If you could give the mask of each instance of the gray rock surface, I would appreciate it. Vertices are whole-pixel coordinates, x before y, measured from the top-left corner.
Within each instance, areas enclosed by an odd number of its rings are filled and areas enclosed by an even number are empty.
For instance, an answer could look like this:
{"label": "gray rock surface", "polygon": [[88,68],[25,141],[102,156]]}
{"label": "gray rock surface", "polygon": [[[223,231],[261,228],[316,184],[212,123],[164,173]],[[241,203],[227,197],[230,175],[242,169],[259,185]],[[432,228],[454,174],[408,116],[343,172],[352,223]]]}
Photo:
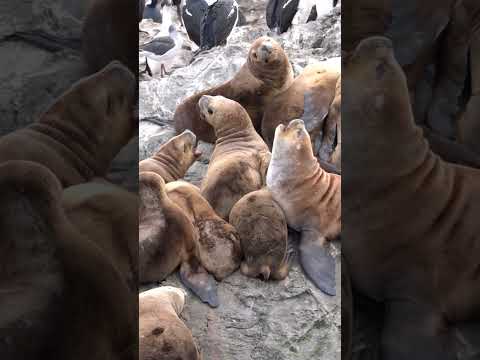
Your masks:
{"label": "gray rock surface", "polygon": [[[322,293],[306,278],[294,254],[289,276],[283,282],[263,281],[245,277],[238,271],[219,284],[220,307],[214,310],[202,303],[190,293],[182,317],[198,342],[205,359],[212,360],[234,359],[283,360],[340,359],[340,297],[330,297]],[[280,36],[273,33],[266,27],[264,16],[266,1],[243,1],[239,0],[240,7],[246,10],[248,25],[235,29],[226,46],[215,48],[197,55],[189,66],[174,71],[170,76],[162,78],[142,75],[140,79],[140,120],[139,129],[140,145],[139,158],[143,159],[153,154],[158,147],[174,135],[172,120],[176,106],[186,97],[198,91],[221,83],[233,77],[244,62],[251,42],[263,35],[271,36],[281,43],[289,56],[296,75],[309,63],[340,56],[340,12],[338,8],[315,22],[296,26]],[[199,186],[207,168],[213,145],[200,142],[199,146],[203,153],[202,157],[190,168],[185,179]],[[337,289],[340,289],[340,247],[337,242],[332,248],[337,260]],[[183,287],[176,273],[161,284]],[[296,241],[289,237],[292,249],[296,249]]]}

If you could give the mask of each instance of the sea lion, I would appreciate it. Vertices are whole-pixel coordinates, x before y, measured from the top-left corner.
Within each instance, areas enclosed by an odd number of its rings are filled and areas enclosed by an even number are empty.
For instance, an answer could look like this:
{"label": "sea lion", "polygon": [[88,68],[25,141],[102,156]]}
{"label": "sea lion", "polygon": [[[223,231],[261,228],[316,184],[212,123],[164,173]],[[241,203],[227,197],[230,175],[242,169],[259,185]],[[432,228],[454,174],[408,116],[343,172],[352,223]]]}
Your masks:
{"label": "sea lion", "polygon": [[342,255],[341,268],[341,335],[342,339],[341,346],[341,359],[352,360],[352,350],[354,319],[354,306],[353,302],[354,298],[353,294],[348,266]]}
{"label": "sea lion", "polygon": [[92,0],[82,28],[82,53],[90,72],[96,72],[114,60],[119,61],[129,68],[136,77],[138,77],[138,23],[139,17],[137,4],[133,1],[127,0]]}
{"label": "sea lion", "polygon": [[238,234],[235,228],[227,222],[218,216],[208,202],[201,194],[200,189],[193,185],[183,181],[175,181],[166,185],[166,192],[168,197],[183,210],[193,224],[195,229],[198,233],[199,253],[201,262],[208,272],[215,276],[217,280],[221,281],[236,270],[239,267],[242,256],[242,251]]}
{"label": "sea lion", "polygon": [[[290,121],[297,118],[302,118],[306,125],[307,130],[311,135],[315,134],[315,139],[312,135],[312,141],[322,143],[324,136],[323,132],[325,121],[328,115],[330,107],[335,97],[336,89],[336,85],[340,76],[340,66],[334,65],[329,62],[323,63],[319,62],[310,65],[305,68],[288,89],[270,101],[265,108],[262,124],[262,129],[261,134],[268,146],[271,148],[273,143],[275,130],[278,124],[282,124],[286,125]],[[333,138],[335,137],[336,127],[327,130],[333,133]],[[325,138],[332,135],[326,134]],[[321,159],[325,161],[330,159]]]}
{"label": "sea lion", "polygon": [[217,290],[215,280],[201,265],[197,234],[192,223],[182,209],[170,200],[166,193],[164,180],[155,173],[146,171],[139,174],[139,194],[140,198],[139,215],[139,279],[141,283],[158,281],[162,281],[180,266],[180,278],[184,285],[191,289],[200,299],[213,307],[218,307]]}
{"label": "sea lion", "polygon": [[355,156],[348,162],[349,170],[344,172],[342,209],[344,221],[342,250],[349,267],[353,287],[374,300],[387,302],[382,338],[382,359],[457,359],[454,342],[457,323],[480,318],[480,276],[478,269],[480,254],[480,231],[478,219],[480,208],[480,170],[447,163],[432,152],[420,129],[414,122],[405,75],[393,54],[391,41],[382,37],[373,37],[362,41],[344,67],[342,116],[348,120],[345,124],[349,136],[344,138],[343,145],[346,151]]}
{"label": "sea lion", "polygon": [[137,292],[138,280],[138,196],[122,188],[102,180],[95,180],[91,182],[73,186],[64,190],[62,198],[62,205],[68,218],[78,231],[93,242],[111,259],[111,263],[121,272],[132,290]]}
{"label": "sea lion", "polygon": [[105,176],[112,160],[133,135],[137,128],[137,122],[134,117],[134,110],[136,80],[129,70],[118,62],[112,62],[101,71],[76,83],[58,99],[35,123],[0,138],[0,163],[9,160],[27,160],[37,162],[49,168],[60,180],[64,187],[85,182],[95,177]]}
{"label": "sea lion", "polygon": [[282,280],[288,275],[289,267],[287,252],[288,231],[285,216],[279,205],[274,201],[272,196],[266,188],[249,193],[241,198],[233,207],[230,214],[229,221],[237,230],[240,237],[243,253],[245,258],[241,265],[241,271],[244,275],[252,277],[262,276],[264,280],[272,279],[277,280]]}
{"label": "sea lion", "polygon": [[251,45],[246,62],[232,79],[222,84],[195,94],[185,99],[176,109],[174,116],[175,130],[180,133],[186,129],[192,130],[200,140],[211,143],[215,143],[215,133],[212,127],[200,117],[200,113],[198,105],[199,99],[204,95],[220,95],[238,102],[246,109],[256,129],[260,132],[264,106],[270,102],[274,97],[289,87],[293,80],[293,70],[287,56],[281,46],[275,41],[268,37],[260,37]]}
{"label": "sea lion", "polygon": [[61,205],[62,188],[58,180],[52,172],[40,164],[26,161],[7,161],[0,165],[0,194],[2,201],[0,226],[2,234],[0,257],[2,268],[1,289],[0,337],[6,340],[0,342],[0,353],[4,359],[30,358],[94,359],[117,358],[127,358],[135,353],[137,317],[135,313],[137,306],[137,294],[129,289],[121,273],[113,267],[108,256],[92,241],[78,232],[69,221]]}
{"label": "sea lion", "polygon": [[211,96],[205,95],[200,98],[199,105],[200,111],[206,122],[215,129],[215,135],[217,139],[206,174],[201,184],[201,193],[221,218],[227,220],[232,207],[243,195],[259,189],[265,184],[264,180],[270,157],[270,153],[267,146],[255,130],[247,112],[239,103],[221,96]]}
{"label": "sea lion", "polygon": [[181,134],[173,137],[161,146],[153,156],[139,162],[139,172],[150,171],[154,172],[161,176],[166,183],[183,178],[191,165],[197,160],[201,153],[197,148],[197,143],[195,134],[188,130],[186,130]]}
{"label": "sea lion", "polygon": [[280,205],[286,217],[288,226],[297,231],[301,232],[300,251],[300,261],[306,273],[320,290],[329,295],[335,295],[335,261],[326,246],[328,241],[339,237],[341,226],[341,176],[323,171],[314,155],[310,139],[302,119],[294,119],[287,126],[280,124],[276,129],[271,161],[268,168],[266,182],[274,200]]}
{"label": "sea lion", "polygon": [[183,310],[185,303],[185,292],[181,289],[169,286],[163,286],[148,290],[139,294],[139,360],[146,360],[156,359],[169,360],[176,360],[180,359],[191,360],[200,360],[202,359],[191,332],[180,318],[180,314]]}

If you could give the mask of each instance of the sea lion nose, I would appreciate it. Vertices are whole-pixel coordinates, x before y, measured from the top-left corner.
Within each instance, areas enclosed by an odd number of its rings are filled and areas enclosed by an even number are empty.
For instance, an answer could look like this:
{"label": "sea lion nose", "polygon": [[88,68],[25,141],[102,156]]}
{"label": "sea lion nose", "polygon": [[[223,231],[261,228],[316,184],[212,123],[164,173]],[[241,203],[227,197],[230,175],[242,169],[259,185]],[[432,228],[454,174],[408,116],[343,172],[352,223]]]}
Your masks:
{"label": "sea lion nose", "polygon": [[273,46],[270,41],[267,41],[263,43],[261,47],[261,51],[266,53],[269,54],[272,52],[273,48]]}
{"label": "sea lion nose", "polygon": [[301,126],[302,127],[306,126],[305,125],[303,120],[301,119],[295,119],[293,120],[289,123],[288,128],[292,128]]}
{"label": "sea lion nose", "polygon": [[182,135],[189,137],[191,141],[191,143],[195,145],[196,143],[196,135],[191,131],[187,129],[188,130],[185,130],[182,134]]}
{"label": "sea lion nose", "polygon": [[385,37],[381,36],[375,36],[364,39],[360,42],[356,49],[354,53],[353,57],[364,55],[370,57],[374,56],[377,57],[381,57],[388,56],[393,54],[393,45],[391,40]]}

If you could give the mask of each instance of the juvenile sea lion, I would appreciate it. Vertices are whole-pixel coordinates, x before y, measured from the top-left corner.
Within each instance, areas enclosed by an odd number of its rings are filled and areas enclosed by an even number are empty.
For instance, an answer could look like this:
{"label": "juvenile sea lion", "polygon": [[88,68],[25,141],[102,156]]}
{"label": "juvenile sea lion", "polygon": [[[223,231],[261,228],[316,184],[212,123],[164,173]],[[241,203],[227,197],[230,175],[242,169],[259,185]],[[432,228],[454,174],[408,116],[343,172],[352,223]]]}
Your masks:
{"label": "juvenile sea lion", "polygon": [[176,181],[166,185],[166,192],[168,197],[177,205],[182,209],[193,224],[195,229],[198,233],[199,253],[202,264],[208,272],[214,275],[217,280],[222,280],[233,272],[239,267],[242,256],[242,252],[239,238],[236,229],[227,222],[218,216],[208,202],[200,193],[200,189],[193,185],[183,181]]}
{"label": "juvenile sea lion", "polygon": [[213,96],[203,95],[199,102],[200,111],[206,122],[213,127],[217,138],[207,171],[201,185],[201,193],[221,218],[227,220],[232,207],[243,195],[261,188],[265,183],[265,176],[270,156],[267,146],[255,130],[247,112],[239,103],[221,96]]}
{"label": "juvenile sea lion", "polygon": [[132,291],[137,291],[138,284],[138,196],[106,181],[96,180],[91,182],[73,186],[64,190],[62,198],[62,205],[69,220],[81,234],[87,237],[101,249],[105,255],[110,257],[111,262],[124,276]]}
{"label": "juvenile sea lion", "polygon": [[302,120],[294,119],[285,127],[282,123],[276,128],[271,160],[268,169],[266,182],[274,200],[280,205],[286,217],[288,226],[301,233],[300,249],[300,259],[303,269],[321,291],[329,295],[335,295],[335,262],[327,247],[327,241],[339,237],[341,228],[341,176],[323,171],[314,155],[309,135]]}
{"label": "juvenile sea lion", "polygon": [[244,260],[241,265],[241,270],[244,275],[252,277],[262,276],[265,281],[271,278],[275,280],[283,280],[288,274],[289,266],[287,256],[287,251],[288,231],[285,216],[281,208],[274,200],[270,192],[265,187],[263,189],[249,193],[240,199],[234,206],[230,214],[229,221],[237,230],[239,234],[244,255]]}
{"label": "juvenile sea lion", "polygon": [[197,148],[197,143],[195,134],[188,130],[185,130],[182,134],[175,136],[162,145],[153,156],[139,162],[139,172],[148,171],[154,172],[161,176],[166,183],[180,179],[185,175],[191,165],[197,160],[201,153]]}
{"label": "juvenile sea lion", "polygon": [[64,187],[88,181],[94,177],[105,176],[112,160],[133,135],[137,127],[137,122],[134,118],[134,110],[136,80],[129,70],[118,62],[112,62],[101,71],[76,83],[55,102],[35,123],[0,138],[0,163],[9,160],[27,160],[37,162],[49,168],[60,180]]}
{"label": "juvenile sea lion", "polygon": [[372,299],[387,302],[382,338],[382,359],[457,359],[454,343],[457,325],[464,321],[480,319],[480,275],[478,269],[480,254],[480,231],[478,219],[480,208],[480,170],[447,163],[432,152],[419,127],[415,125],[405,75],[394,57],[390,40],[382,37],[373,37],[362,41],[344,67],[343,96],[343,115],[349,136],[344,138],[343,145],[347,152],[354,155],[348,163],[350,168],[344,172],[342,209],[344,221],[342,250],[348,263],[353,287]]}
{"label": "juvenile sea lion", "polygon": [[180,314],[183,310],[185,303],[185,292],[181,289],[169,286],[163,286],[148,290],[139,294],[139,360],[146,360],[156,359],[169,360],[176,360],[180,359],[191,360],[200,360],[202,359],[191,332],[180,318]]}
{"label": "juvenile sea lion", "polygon": [[111,263],[109,257],[92,241],[78,232],[69,221],[61,205],[62,187],[52,172],[40,164],[26,161],[8,161],[0,165],[0,195],[2,199],[0,227],[2,234],[0,257],[2,267],[0,307],[0,337],[9,341],[0,341],[0,353],[4,359],[30,358],[94,359],[117,358],[134,356],[137,319],[135,312],[137,300],[136,293],[130,290],[121,274]]}
{"label": "juvenile sea lion", "polygon": [[141,283],[159,281],[163,280],[180,266],[180,278],[185,286],[189,288],[203,301],[214,307],[218,306],[217,290],[215,280],[204,268],[201,264],[200,259],[197,234],[192,223],[183,210],[170,200],[166,193],[164,180],[155,173],[146,171],[139,174],[139,193],[140,197],[139,216],[139,279]]}
{"label": "juvenile sea lion", "polygon": [[[295,79],[290,87],[285,91],[271,100],[265,108],[262,124],[262,136],[269,147],[272,147],[276,127],[280,124],[286,125],[290,121],[297,118],[302,118],[306,125],[307,130],[311,135],[316,134],[314,139],[312,135],[313,142],[322,142],[324,125],[329,112],[330,107],[335,97],[336,87],[340,74],[340,67],[329,63],[325,64],[319,63],[315,63],[306,67],[299,76]],[[333,132],[333,137],[335,137],[335,126],[331,129],[327,129]]]}
{"label": "juvenile sea lion", "polygon": [[265,37],[259,37],[251,46],[246,63],[241,68],[234,78],[222,84],[195,94],[185,99],[176,109],[174,116],[175,130],[180,133],[186,129],[190,129],[197,135],[198,139],[211,143],[215,143],[215,134],[212,127],[200,117],[200,110],[198,106],[199,99],[204,95],[220,95],[238,102],[246,109],[256,129],[260,132],[264,106],[270,102],[274,97],[289,87],[293,80],[293,70],[287,56],[281,46],[271,38]]}
{"label": "juvenile sea lion", "polygon": [[127,66],[138,78],[138,30],[139,10],[135,1],[125,0],[92,0],[82,29],[82,38],[83,56],[90,71],[95,72],[99,70],[115,59]]}

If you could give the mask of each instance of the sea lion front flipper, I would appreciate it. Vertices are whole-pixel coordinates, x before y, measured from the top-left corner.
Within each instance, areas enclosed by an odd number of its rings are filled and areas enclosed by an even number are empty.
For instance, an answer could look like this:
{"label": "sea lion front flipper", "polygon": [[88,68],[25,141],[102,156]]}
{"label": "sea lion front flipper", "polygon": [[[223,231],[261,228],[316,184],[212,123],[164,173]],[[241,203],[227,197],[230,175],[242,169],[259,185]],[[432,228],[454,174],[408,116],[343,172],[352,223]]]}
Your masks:
{"label": "sea lion front flipper", "polygon": [[214,308],[218,307],[219,305],[216,282],[212,275],[207,272],[201,265],[194,265],[187,262],[183,262],[179,271],[181,282],[204,302]]}
{"label": "sea lion front flipper", "polygon": [[452,360],[457,359],[455,352],[455,347],[453,341],[452,331],[448,331],[447,324],[441,316],[440,312],[434,312],[435,310],[431,305],[427,304],[416,303],[409,301],[394,301],[386,303],[385,318],[385,324],[382,335],[382,351],[381,358],[389,360],[411,360],[415,359],[430,360]]}
{"label": "sea lion front flipper", "polygon": [[335,296],[335,260],[329,252],[325,243],[326,239],[314,232],[308,231],[304,231],[302,234],[299,248],[300,254],[300,262],[306,274],[322,292],[328,295]]}
{"label": "sea lion front flipper", "polygon": [[305,124],[305,127],[310,134],[313,130],[314,132],[319,134],[319,138],[322,139],[323,137],[323,125],[326,118],[328,114],[332,99],[324,93],[323,97],[314,91],[306,91],[304,94],[304,108],[302,118]]}

